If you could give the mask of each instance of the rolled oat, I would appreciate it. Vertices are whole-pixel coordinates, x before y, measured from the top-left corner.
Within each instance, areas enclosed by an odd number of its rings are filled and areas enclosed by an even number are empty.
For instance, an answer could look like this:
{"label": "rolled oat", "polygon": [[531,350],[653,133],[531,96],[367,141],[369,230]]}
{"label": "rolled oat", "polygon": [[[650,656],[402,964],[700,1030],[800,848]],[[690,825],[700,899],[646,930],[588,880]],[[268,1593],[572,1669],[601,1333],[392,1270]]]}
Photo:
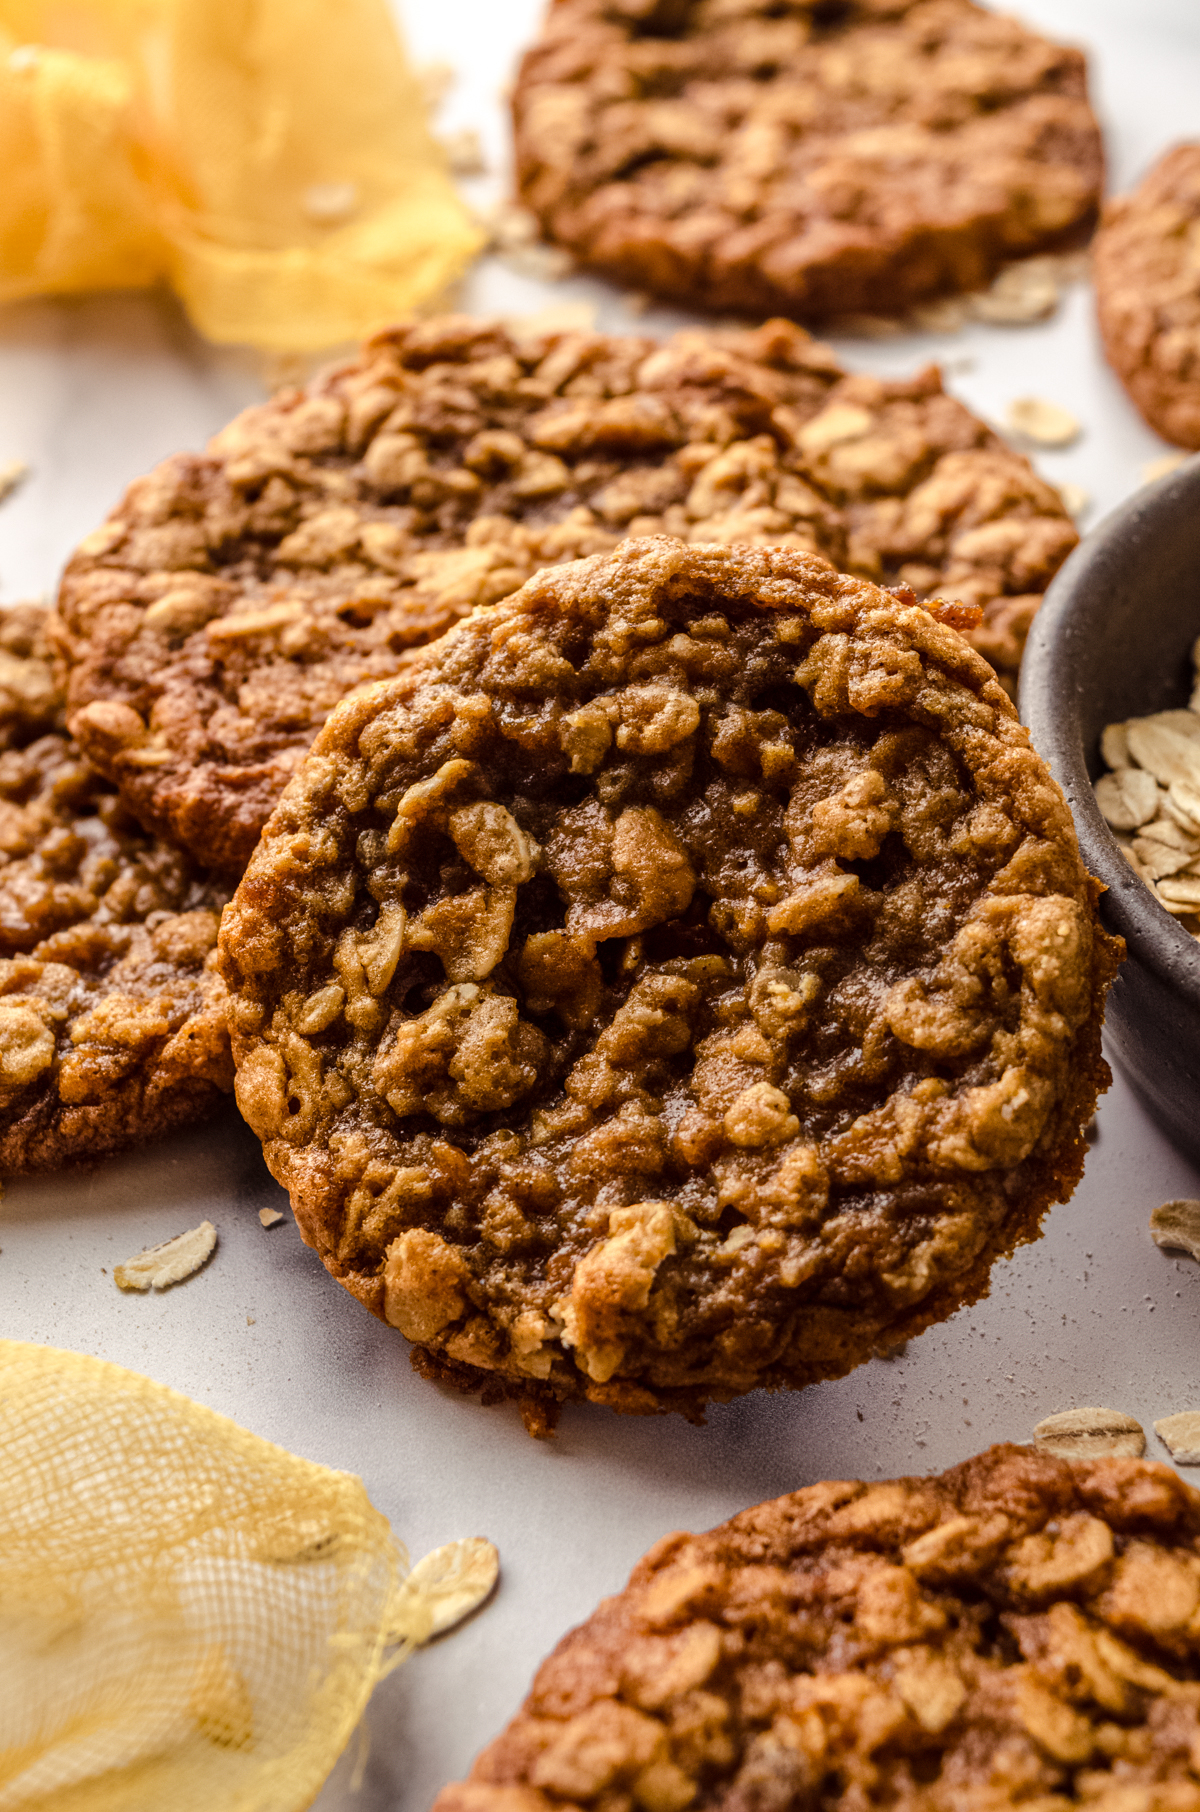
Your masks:
{"label": "rolled oat", "polygon": [[114,1269],[113,1276],[118,1288],[127,1292],[161,1291],[190,1277],[205,1265],[215,1250],[219,1240],[213,1223],[206,1221],[168,1241],[147,1249]]}
{"label": "rolled oat", "polygon": [[495,1589],[499,1575],[499,1554],[494,1544],[483,1538],[463,1538],[446,1544],[425,1555],[412,1569],[407,1582],[430,1608],[432,1615],[429,1639],[443,1634],[455,1627],[484,1603]]}
{"label": "rolled oat", "polygon": [[1014,400],[1006,411],[1006,424],[1010,430],[1039,445],[1051,447],[1065,447],[1078,439],[1081,425],[1071,413],[1058,405],[1037,397],[1025,397]]}
{"label": "rolled oat", "polygon": [[1104,1457],[1140,1458],[1145,1452],[1145,1435],[1140,1423],[1124,1413],[1102,1408],[1083,1407],[1057,1413],[1040,1421],[1034,1431],[1034,1446],[1062,1458],[1092,1460]]}
{"label": "rolled oat", "polygon": [[1102,814],[1116,834],[1126,860],[1163,908],[1194,937],[1200,938],[1200,641],[1191,653],[1197,677],[1189,707],[1170,709],[1106,726],[1100,738],[1100,755],[1109,770],[1094,782],[1094,794]]}
{"label": "rolled oat", "polygon": [[1200,1465],[1200,1411],[1185,1411],[1157,1420],[1154,1424],[1155,1431],[1167,1447],[1175,1463],[1181,1465]]}

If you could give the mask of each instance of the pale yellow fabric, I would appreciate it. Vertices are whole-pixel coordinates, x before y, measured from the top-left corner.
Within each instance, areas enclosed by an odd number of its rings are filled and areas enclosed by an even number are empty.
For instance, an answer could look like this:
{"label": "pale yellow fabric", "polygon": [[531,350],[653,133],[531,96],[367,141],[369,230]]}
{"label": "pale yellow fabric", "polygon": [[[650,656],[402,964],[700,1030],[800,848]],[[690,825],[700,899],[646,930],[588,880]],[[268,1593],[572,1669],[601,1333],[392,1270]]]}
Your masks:
{"label": "pale yellow fabric", "polygon": [[0,1812],[298,1812],[314,1799],[384,1670],[389,1645],[419,1643],[430,1631],[430,1608],[406,1582],[407,1560],[358,1479],[297,1458],[146,1378],[93,1358],[17,1342],[0,1343]]}
{"label": "pale yellow fabric", "polygon": [[[169,280],[197,325],[211,339],[286,352],[310,351],[354,338],[429,301],[458,276],[482,244],[428,131],[420,88],[400,48],[386,0],[0,0],[0,300]],[[314,218],[312,194],[332,187],[353,198],[349,212],[331,221]]]}

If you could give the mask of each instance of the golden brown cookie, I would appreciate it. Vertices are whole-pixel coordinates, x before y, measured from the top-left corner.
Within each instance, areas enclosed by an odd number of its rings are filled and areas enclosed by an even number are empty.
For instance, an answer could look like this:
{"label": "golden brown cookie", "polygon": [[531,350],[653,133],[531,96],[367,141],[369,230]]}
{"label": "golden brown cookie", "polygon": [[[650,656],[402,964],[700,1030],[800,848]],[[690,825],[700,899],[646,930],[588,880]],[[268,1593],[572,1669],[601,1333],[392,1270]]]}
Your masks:
{"label": "golden brown cookie", "polygon": [[1200,142],[1176,145],[1163,156],[1133,193],[1109,202],[1094,246],[1093,268],[1098,314],[1106,355],[1145,421],[1166,439],[1183,448],[1200,449]]}
{"label": "golden brown cookie", "polygon": [[[208,880],[188,857],[140,831],[115,793],[62,733],[38,734],[47,717],[61,716],[62,694],[43,696],[38,653],[13,657],[14,672],[0,666],[0,682],[10,697],[0,697],[0,801],[0,1172],[48,1170],[70,1161],[102,1156],[204,1116],[233,1087],[223,984],[215,968],[216,927],[229,890]],[[20,627],[0,615],[0,648]]]}
{"label": "golden brown cookie", "polygon": [[1093,221],[1102,189],[1103,153],[1099,127],[1087,100],[1085,57],[969,0],[851,0],[829,7],[793,0],[551,0],[540,40],[524,57],[513,100],[519,194],[550,237],[588,267],[686,305],[816,320],[856,312],[891,315],[932,294],[981,288],[1004,261],[1054,247]]}
{"label": "golden brown cookie", "polygon": [[65,700],[55,672],[53,649],[47,634],[49,607],[36,601],[0,606],[0,750],[29,739],[40,731],[63,727]]}
{"label": "golden brown cookie", "polygon": [[60,597],[75,735],[144,824],[211,864],[239,874],[280,791],[332,708],[358,683],[387,676],[475,605],[509,595],[538,568],[609,548],[630,533],[802,546],[846,569],[985,606],[976,644],[1011,678],[1042,591],[1078,538],[1057,494],[927,372],[908,382],[845,375],[830,352],[785,322],[750,333],[683,333],[670,342],[575,332],[517,340],[495,325],[451,317],[378,336],[351,363],[240,417],[200,456],[174,457],[138,483],[69,564]]}
{"label": "golden brown cookie", "polygon": [[873,1483],[824,1481],[747,1511],[703,1535],[668,1534],[636,1566],[627,1587],[557,1645],[509,1728],[477,1758],[468,1780],[444,1788],[433,1812],[573,1812],[577,1807],[679,1812],[688,1805],[730,1812],[817,1812],[817,1808],[886,1807],[896,1812],[1055,1812],[1081,1804],[1108,1812],[1196,1812],[1200,1798],[1200,1496],[1165,1465],[1116,1458],[1071,1463],[1015,1446],[997,1446],[940,1476]]}
{"label": "golden brown cookie", "polygon": [[1036,1233],[1046,1205],[1068,1194],[1083,1167],[1083,1128],[1108,1074],[1099,1053],[1101,1007],[1117,948],[1099,927],[1068,809],[988,666],[934,613],[792,548],[697,545],[657,537],[537,575],[510,600],[478,611],[401,678],[364,691],[334,712],[270,821],[222,926],[240,1104],[311,1243],[335,1277],[464,1388],[497,1387],[537,1407],[580,1396],[627,1411],[700,1410],[705,1400],[835,1376],[985,1292],[991,1262]]}

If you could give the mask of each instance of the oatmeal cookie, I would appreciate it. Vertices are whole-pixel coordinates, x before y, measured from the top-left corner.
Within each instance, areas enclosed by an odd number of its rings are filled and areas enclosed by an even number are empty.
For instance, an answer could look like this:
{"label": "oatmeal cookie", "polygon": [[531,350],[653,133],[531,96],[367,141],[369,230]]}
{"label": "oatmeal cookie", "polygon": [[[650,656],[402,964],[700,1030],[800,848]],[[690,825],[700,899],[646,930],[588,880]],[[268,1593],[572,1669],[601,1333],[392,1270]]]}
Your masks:
{"label": "oatmeal cookie", "polygon": [[65,701],[55,673],[54,652],[46,631],[50,612],[45,604],[32,602],[0,607],[0,751],[29,740],[42,731],[63,726]]}
{"label": "oatmeal cookie", "polygon": [[112,519],[85,542],[66,572],[59,603],[75,734],[143,823],[212,864],[239,874],[279,793],[331,709],[357,684],[394,674],[412,653],[471,609],[514,592],[537,568],[607,549],[629,534],[666,532],[687,540],[773,542],[810,548],[847,570],[984,605],[977,645],[1010,676],[1042,591],[1078,538],[1057,494],[926,371],[910,382],[846,375],[828,350],[783,321],[753,332],[685,333],[668,342],[576,332],[519,340],[492,324],[449,317],[376,337],[354,361],[239,418],[200,456],[174,457],[132,487]]}
{"label": "oatmeal cookie", "polygon": [[519,194],[548,235],[590,268],[670,299],[760,316],[774,310],[812,320],[854,312],[892,314],[936,293],[980,289],[1006,260],[1058,246],[1092,224],[1104,179],[1102,138],[1087,98],[1085,58],[970,0],[848,0],[833,6],[783,0],[552,0],[540,40],[524,59],[513,100]]}
{"label": "oatmeal cookie", "polygon": [[214,962],[218,921],[229,891],[205,879],[187,857],[141,832],[118,797],[64,734],[35,734],[46,714],[35,675],[11,679],[0,668],[0,682],[34,706],[32,716],[0,709],[0,728],[8,745],[0,753],[0,1172],[48,1170],[73,1160],[102,1156],[203,1116],[233,1087],[223,987]]}
{"label": "oatmeal cookie", "polygon": [[420,669],[347,700],[332,716],[272,817],[222,926],[240,1104],[309,1241],[348,1290],[424,1349],[423,1366],[544,1405],[579,1396],[637,1413],[835,1376],[985,1292],[992,1260],[1035,1235],[1046,1204],[1069,1193],[1084,1161],[1082,1133],[1107,1072],[1099,1053],[1101,1006],[1116,948],[1099,927],[1068,809],[988,666],[947,625],[963,606],[922,607],[793,548],[691,546],[657,537],[535,576],[514,598],[479,611],[429,651]]}
{"label": "oatmeal cookie", "polygon": [[1200,142],[1177,145],[1162,157],[1135,192],[1108,203],[1094,247],[1093,270],[1098,314],[1106,356],[1146,422],[1172,444],[1200,450]]}
{"label": "oatmeal cookie", "polygon": [[800,1812],[839,1806],[930,1812],[1059,1812],[1082,1803],[1101,1812],[1198,1812],[1200,1798],[1200,1496],[1166,1465],[1119,1458],[1070,1463],[1015,1446],[997,1446],[941,1475],[873,1483],[824,1481],[749,1510],[705,1534],[670,1533],[638,1563],[626,1588],[565,1637],[537,1674],[530,1695],[505,1732],[477,1758],[468,1780],[444,1788],[433,1812],[574,1812],[575,1807]]}

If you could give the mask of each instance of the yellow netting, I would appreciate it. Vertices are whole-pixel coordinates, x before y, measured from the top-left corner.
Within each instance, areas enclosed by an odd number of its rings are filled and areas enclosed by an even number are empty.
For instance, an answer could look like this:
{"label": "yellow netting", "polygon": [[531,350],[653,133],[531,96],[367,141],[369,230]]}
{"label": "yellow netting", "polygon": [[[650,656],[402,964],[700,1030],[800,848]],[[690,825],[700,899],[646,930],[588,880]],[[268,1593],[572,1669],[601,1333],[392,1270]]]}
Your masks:
{"label": "yellow netting", "polygon": [[481,243],[427,129],[419,83],[404,59],[385,0],[0,0],[0,300],[170,280],[201,330],[212,339],[299,353],[354,338],[433,297],[460,274]]}
{"label": "yellow netting", "polygon": [[420,1642],[429,1631],[429,1607],[403,1584],[408,1562],[358,1479],[299,1459],[144,1377],[90,1357],[0,1340],[0,1812],[30,1808],[75,1812],[291,1812],[310,1805],[359,1718],[392,1642]]}

